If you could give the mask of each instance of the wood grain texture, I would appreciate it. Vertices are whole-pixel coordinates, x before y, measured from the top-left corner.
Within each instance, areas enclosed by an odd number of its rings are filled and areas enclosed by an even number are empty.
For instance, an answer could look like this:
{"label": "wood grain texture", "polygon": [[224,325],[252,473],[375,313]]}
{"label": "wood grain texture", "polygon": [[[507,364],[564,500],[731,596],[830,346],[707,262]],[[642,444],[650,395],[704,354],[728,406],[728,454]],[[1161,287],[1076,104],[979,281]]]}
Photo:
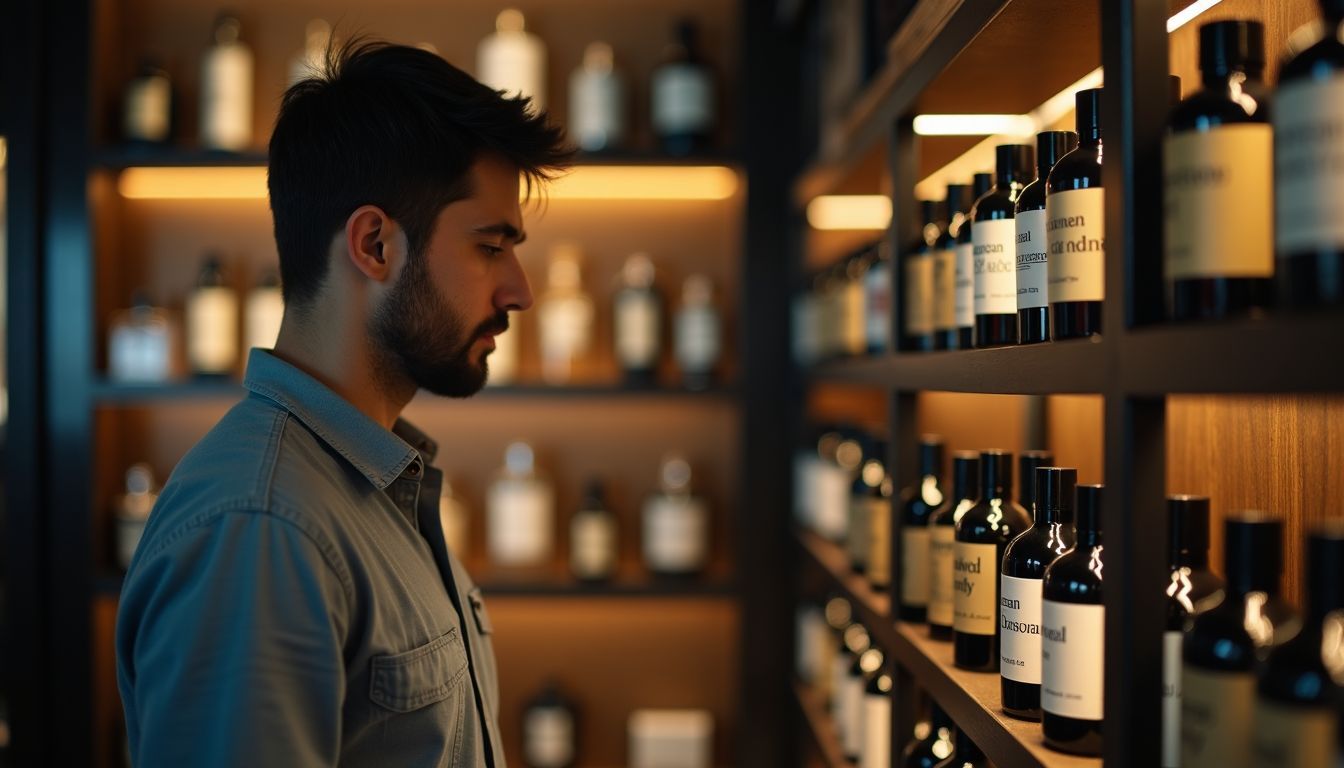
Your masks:
{"label": "wood grain texture", "polygon": [[1318,18],[1318,8],[1315,0],[1224,0],[1190,23],[1172,33],[1169,39],[1170,72],[1181,77],[1183,95],[1188,95],[1199,88],[1201,80],[1198,67],[1199,27],[1208,22],[1230,19],[1249,19],[1261,21],[1265,28],[1266,61],[1265,82],[1277,83],[1277,73],[1287,50],[1287,42],[1291,34],[1305,24]]}
{"label": "wood grain texture", "polygon": [[816,384],[807,389],[807,411],[809,424],[854,424],[873,434],[885,437],[889,428],[886,392],[879,388],[868,388],[835,384]]}
{"label": "wood grain texture", "polygon": [[1041,447],[1026,445],[1028,422],[1028,397],[1013,395],[981,395],[935,392],[923,392],[918,395],[916,414],[917,429],[922,434],[930,433],[942,435],[944,442],[944,478],[951,478],[952,453],[959,450],[1003,449],[1019,455],[1024,449]]}
{"label": "wood grain texture", "polygon": [[1046,425],[1047,443],[1058,465],[1077,468],[1079,484],[1104,483],[1104,399],[1099,396],[1055,395],[1046,398]]}

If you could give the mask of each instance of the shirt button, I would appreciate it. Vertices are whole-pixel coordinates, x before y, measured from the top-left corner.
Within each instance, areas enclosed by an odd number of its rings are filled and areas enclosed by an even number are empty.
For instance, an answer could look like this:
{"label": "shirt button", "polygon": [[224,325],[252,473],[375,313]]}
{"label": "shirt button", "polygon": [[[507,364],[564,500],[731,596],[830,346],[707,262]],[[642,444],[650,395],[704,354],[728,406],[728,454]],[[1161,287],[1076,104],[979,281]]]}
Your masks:
{"label": "shirt button", "polygon": [[409,466],[408,470],[409,474],[413,476],[419,474],[420,468],[418,464],[414,463]]}

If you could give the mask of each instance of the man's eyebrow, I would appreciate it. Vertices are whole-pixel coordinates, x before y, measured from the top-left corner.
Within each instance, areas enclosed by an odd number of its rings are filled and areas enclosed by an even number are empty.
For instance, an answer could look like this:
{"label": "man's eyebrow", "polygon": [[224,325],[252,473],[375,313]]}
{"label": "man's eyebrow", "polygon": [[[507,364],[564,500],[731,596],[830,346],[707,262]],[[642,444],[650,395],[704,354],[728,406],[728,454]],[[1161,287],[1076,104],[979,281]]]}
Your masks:
{"label": "man's eyebrow", "polygon": [[522,232],[512,225],[506,222],[502,222],[495,224],[489,225],[477,228],[473,231],[478,234],[499,235],[512,240],[516,244],[521,244],[526,240],[527,236],[525,232]]}

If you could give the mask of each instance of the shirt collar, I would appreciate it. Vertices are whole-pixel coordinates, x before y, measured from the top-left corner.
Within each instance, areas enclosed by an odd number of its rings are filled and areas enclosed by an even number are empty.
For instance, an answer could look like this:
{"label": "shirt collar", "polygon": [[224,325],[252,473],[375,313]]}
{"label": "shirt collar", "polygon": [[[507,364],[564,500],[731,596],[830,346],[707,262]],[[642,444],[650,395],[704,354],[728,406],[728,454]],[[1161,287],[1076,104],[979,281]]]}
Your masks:
{"label": "shirt collar", "polygon": [[263,349],[254,349],[250,352],[243,385],[250,391],[274,401],[289,412],[332,448],[346,459],[377,488],[383,490],[412,465],[417,478],[423,465],[432,459],[436,450],[434,442],[407,422],[399,419],[392,432],[387,430],[316,379]]}

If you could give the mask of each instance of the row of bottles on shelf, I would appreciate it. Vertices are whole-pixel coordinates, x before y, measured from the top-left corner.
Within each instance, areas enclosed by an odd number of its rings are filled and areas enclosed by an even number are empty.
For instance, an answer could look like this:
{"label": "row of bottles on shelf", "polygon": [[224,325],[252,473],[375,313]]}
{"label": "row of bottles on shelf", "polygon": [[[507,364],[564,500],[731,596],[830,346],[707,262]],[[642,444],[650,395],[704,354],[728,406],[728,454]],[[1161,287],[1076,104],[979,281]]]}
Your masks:
{"label": "row of bottles on shelf", "polygon": [[[674,37],[649,79],[650,125],[664,152],[678,156],[710,150],[718,118],[715,77],[701,55],[695,21],[686,19],[678,22]],[[208,150],[242,151],[253,147],[254,54],[243,38],[239,17],[223,12],[215,22],[212,41],[200,62],[199,144]],[[581,64],[573,71],[569,83],[569,134],[584,151],[597,152],[623,148],[631,138],[628,85],[615,63],[613,45],[596,40],[586,48]],[[547,68],[545,43],[525,28],[524,14],[513,8],[498,14],[495,32],[482,40],[477,49],[476,75],[481,82],[509,94],[530,97],[536,111],[547,108]],[[167,69],[149,57],[126,88],[122,118],[122,137],[129,142],[158,144],[174,140],[173,85]],[[333,37],[329,23],[317,18],[306,27],[304,48],[290,59],[287,86],[323,72],[326,53]],[[420,47],[433,51],[433,46],[423,42]]]}
{"label": "row of bottles on shelf", "polygon": [[[1199,29],[1203,88],[1181,102],[1179,78],[1170,76],[1172,107],[1163,154],[1165,223],[1163,276],[1170,318],[1180,321],[1254,314],[1274,305],[1286,311],[1344,304],[1344,119],[1333,106],[1344,100],[1344,44],[1329,33],[1285,64],[1273,116],[1262,77],[1265,63],[1264,27],[1256,21],[1231,20],[1208,23]],[[977,174],[969,187],[950,183],[945,201],[921,201],[921,235],[902,253],[901,348],[920,351],[1025,344],[1098,335],[1105,292],[1103,156],[1101,89],[1087,89],[1075,94],[1077,132],[1051,131],[1038,134],[1035,146],[1018,144],[996,146],[996,174]],[[889,260],[870,247],[822,273],[799,302],[798,357],[802,364],[841,355],[875,354],[887,350],[890,331]],[[1338,30],[1344,22],[1344,5],[1325,1],[1326,30]]]}
{"label": "row of bottles on shelf", "polygon": [[[709,768],[713,763],[713,717],[709,711],[697,709],[642,709],[631,712],[627,722],[629,754],[627,764],[633,768]],[[571,768],[580,763],[579,709],[576,703],[562,692],[555,683],[550,683],[525,705],[522,724],[523,762],[529,768]]]}
{"label": "row of bottles on shelf", "polygon": [[[504,465],[487,491],[485,518],[486,552],[490,566],[501,571],[549,568],[555,561],[558,517],[553,484],[538,468],[533,446],[521,441],[507,446]],[[684,457],[673,454],[663,460],[659,473],[659,490],[649,495],[641,508],[641,552],[644,565],[653,575],[692,576],[703,572],[710,557],[710,514],[706,501],[692,490],[692,467]],[[583,500],[568,520],[568,567],[575,580],[598,583],[614,579],[619,564],[620,530],[616,516],[607,505],[601,481],[591,481]],[[114,503],[116,561],[123,570],[128,566],[158,495],[151,467],[136,463],[126,472],[126,489]],[[439,507],[444,534],[449,550],[462,559],[470,557],[470,512],[445,479],[440,492]]]}

